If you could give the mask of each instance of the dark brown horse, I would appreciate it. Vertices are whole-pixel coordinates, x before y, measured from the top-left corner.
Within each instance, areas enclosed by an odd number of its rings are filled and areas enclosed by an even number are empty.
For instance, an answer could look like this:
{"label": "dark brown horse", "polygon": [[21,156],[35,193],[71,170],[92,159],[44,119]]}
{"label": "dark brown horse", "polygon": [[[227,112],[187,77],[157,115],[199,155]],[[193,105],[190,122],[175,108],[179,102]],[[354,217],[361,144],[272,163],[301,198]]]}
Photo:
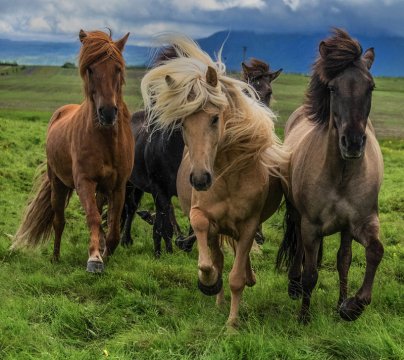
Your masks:
{"label": "dark brown horse", "polygon": [[79,36],[82,44],[79,60],[80,74],[84,82],[85,100],[81,105],[72,104],[63,106],[54,113],[49,124],[46,143],[47,171],[42,174],[38,190],[34,198],[27,207],[22,223],[15,236],[13,247],[36,245],[49,239],[53,225],[55,235],[53,259],[58,261],[60,254],[60,242],[65,223],[64,211],[74,188],[85,211],[90,234],[89,258],[87,264],[87,272],[102,272],[104,267],[100,247],[100,232],[101,216],[97,207],[95,193],[102,193],[108,200],[108,232],[103,256],[112,254],[119,242],[119,230],[120,218],[125,196],[125,186],[132,170],[134,154],[134,142],[130,127],[130,114],[123,100],[122,89],[124,83],[125,65],[122,53],[129,34],[114,43],[110,36],[100,31],[88,32],[81,30]]}
{"label": "dark brown horse", "polygon": [[[289,295],[293,298],[303,297],[300,320],[304,322],[309,321],[309,309],[311,293],[316,284],[318,276],[317,264],[319,249],[325,236],[340,232],[341,242],[337,257],[337,266],[340,282],[339,310],[341,317],[347,320],[356,320],[371,301],[371,294],[376,270],[383,256],[383,247],[379,239],[378,196],[383,176],[383,164],[381,152],[369,119],[374,81],[369,71],[374,59],[374,49],[369,49],[362,55],[361,45],[343,30],[335,29],[331,37],[320,43],[319,50],[320,54],[314,65],[305,105],[297,109],[288,120],[285,131],[285,145],[290,147],[292,153],[290,163],[284,174],[288,181],[285,191],[287,202],[287,229],[278,257],[278,267],[285,259],[289,269]],[[363,284],[353,297],[347,298],[347,278],[352,256],[351,247],[353,238],[365,247],[366,269]]]}
{"label": "dark brown horse", "polygon": [[279,76],[283,69],[280,69],[276,71],[271,71],[269,64],[268,64],[261,60],[255,58],[251,58],[248,64],[242,61],[242,74],[243,80],[251,85],[256,91],[261,102],[268,107],[272,96],[272,88],[271,83]]}

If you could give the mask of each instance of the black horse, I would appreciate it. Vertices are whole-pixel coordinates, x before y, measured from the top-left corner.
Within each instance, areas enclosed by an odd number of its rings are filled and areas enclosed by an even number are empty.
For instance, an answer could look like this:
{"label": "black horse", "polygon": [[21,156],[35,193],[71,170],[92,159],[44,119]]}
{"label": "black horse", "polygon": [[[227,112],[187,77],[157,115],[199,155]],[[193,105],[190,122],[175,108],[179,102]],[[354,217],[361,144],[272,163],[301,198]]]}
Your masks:
{"label": "black horse", "polygon": [[[167,252],[172,252],[171,238],[176,234],[176,246],[185,251],[191,251],[196,239],[190,227],[189,237],[184,237],[177,223],[171,201],[172,196],[177,196],[176,183],[177,172],[181,162],[184,148],[184,144],[181,129],[175,129],[170,135],[160,130],[147,129],[144,125],[146,115],[144,111],[140,111],[133,114],[132,119],[132,131],[135,138],[135,158],[134,167],[127,187],[125,205],[122,217],[123,221],[123,231],[121,242],[122,246],[130,246],[133,242],[131,235],[131,225],[144,192],[152,193],[156,208],[155,215],[147,211],[139,211],[138,214],[149,223],[153,225],[154,254],[157,258],[161,253],[161,238],[165,241]],[[260,99],[268,105],[272,92],[271,83],[280,73],[282,69],[275,72],[271,72],[268,64],[256,59],[252,59],[249,65],[243,63],[243,79],[255,88]],[[160,61],[174,57],[175,53],[170,49],[165,49],[155,63],[157,67]],[[264,238],[261,231],[257,231],[256,240],[262,243]]]}

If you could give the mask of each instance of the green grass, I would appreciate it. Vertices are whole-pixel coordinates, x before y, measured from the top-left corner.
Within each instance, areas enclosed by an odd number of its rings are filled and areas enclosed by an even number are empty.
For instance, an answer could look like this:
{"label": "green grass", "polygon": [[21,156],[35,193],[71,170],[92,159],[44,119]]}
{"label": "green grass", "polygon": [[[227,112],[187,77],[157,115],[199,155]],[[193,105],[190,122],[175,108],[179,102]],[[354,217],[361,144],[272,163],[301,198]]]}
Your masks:
{"label": "green grass", "polygon": [[[355,323],[341,321],[335,310],[338,293],[338,280],[335,261],[339,238],[333,236],[326,239],[324,262],[312,300],[313,321],[307,326],[298,325],[296,317],[300,305],[287,297],[287,274],[274,272],[274,259],[282,234],[282,210],[265,223],[264,230],[267,239],[261,254],[253,254],[253,265],[257,275],[257,286],[245,290],[240,311],[241,327],[237,335],[228,335],[224,327],[229,309],[230,294],[226,276],[231,268],[232,256],[227,254],[225,260],[225,290],[227,303],[224,309],[216,309],[213,298],[203,296],[196,288],[197,266],[197,250],[185,255],[176,249],[172,256],[164,254],[160,260],[153,259],[152,228],[137,218],[131,231],[136,243],[128,250],[120,247],[107,263],[106,272],[101,276],[94,276],[85,272],[88,236],[83,212],[75,195],[69,205],[59,264],[51,264],[52,244],[35,251],[9,253],[9,235],[15,232],[31,188],[36,166],[44,160],[44,142],[47,124],[52,112],[62,104],[81,101],[81,85],[76,69],[41,67],[27,67],[1,77],[0,85],[0,359],[101,359],[107,357],[111,359],[404,359],[404,305],[403,288],[404,278],[403,221],[404,205],[404,146],[402,101],[404,89],[404,79],[376,79],[372,116],[378,131],[385,164],[385,176],[380,198],[381,237],[385,247],[385,255],[376,277],[372,303]],[[279,114],[279,130],[292,111],[301,104],[308,79],[297,75],[282,75],[274,85],[275,109]],[[127,78],[126,99],[132,111],[141,107],[139,85],[143,70],[129,69]],[[354,244],[350,281],[351,294],[361,285],[365,263],[363,247]],[[145,197],[141,208],[152,208],[151,197]],[[187,221],[177,208],[180,224],[186,230]]]}

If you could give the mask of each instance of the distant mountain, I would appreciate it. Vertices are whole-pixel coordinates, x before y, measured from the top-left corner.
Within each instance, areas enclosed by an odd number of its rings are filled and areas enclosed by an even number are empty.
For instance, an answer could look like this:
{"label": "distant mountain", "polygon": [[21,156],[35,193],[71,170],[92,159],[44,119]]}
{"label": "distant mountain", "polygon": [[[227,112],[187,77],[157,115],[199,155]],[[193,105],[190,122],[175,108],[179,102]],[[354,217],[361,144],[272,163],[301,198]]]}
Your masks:
{"label": "distant mountain", "polygon": [[[301,34],[261,34],[245,31],[217,32],[209,37],[197,40],[203,49],[213,56],[217,53],[220,47],[226,39],[222,56],[229,70],[240,71],[244,53],[246,58],[255,57],[268,61],[273,69],[283,68],[285,72],[302,73],[310,73],[311,65],[318,54],[318,44],[328,33],[311,35]],[[15,61],[20,64],[35,65],[61,65],[66,62],[76,62],[79,49],[78,41],[70,43],[32,42],[24,41],[15,41],[0,39],[0,61]],[[374,47],[376,52],[376,59],[372,69],[373,74],[379,76],[404,76],[404,38],[383,36],[377,37],[357,36],[363,46],[364,50],[369,47]],[[152,52],[151,48],[128,45],[125,51],[125,57],[128,65],[143,66],[148,64]]]}

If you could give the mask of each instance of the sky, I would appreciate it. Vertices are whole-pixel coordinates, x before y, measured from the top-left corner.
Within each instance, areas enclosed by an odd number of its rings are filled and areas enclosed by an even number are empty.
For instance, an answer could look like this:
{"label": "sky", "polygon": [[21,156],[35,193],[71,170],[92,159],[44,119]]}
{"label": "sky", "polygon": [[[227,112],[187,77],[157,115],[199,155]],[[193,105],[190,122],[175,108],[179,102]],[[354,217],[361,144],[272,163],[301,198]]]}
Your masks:
{"label": "sky", "polygon": [[325,33],[333,26],[340,26],[357,35],[390,35],[404,37],[404,0],[170,0],[106,0],[102,1],[92,0],[0,0],[0,38],[19,40],[37,40],[70,42],[77,39],[79,29],[89,30],[110,28],[117,37],[131,31],[129,43],[137,45],[150,45],[154,35],[164,32],[182,32],[193,38],[203,38],[221,30],[233,31],[242,30],[250,30],[263,33]]}

